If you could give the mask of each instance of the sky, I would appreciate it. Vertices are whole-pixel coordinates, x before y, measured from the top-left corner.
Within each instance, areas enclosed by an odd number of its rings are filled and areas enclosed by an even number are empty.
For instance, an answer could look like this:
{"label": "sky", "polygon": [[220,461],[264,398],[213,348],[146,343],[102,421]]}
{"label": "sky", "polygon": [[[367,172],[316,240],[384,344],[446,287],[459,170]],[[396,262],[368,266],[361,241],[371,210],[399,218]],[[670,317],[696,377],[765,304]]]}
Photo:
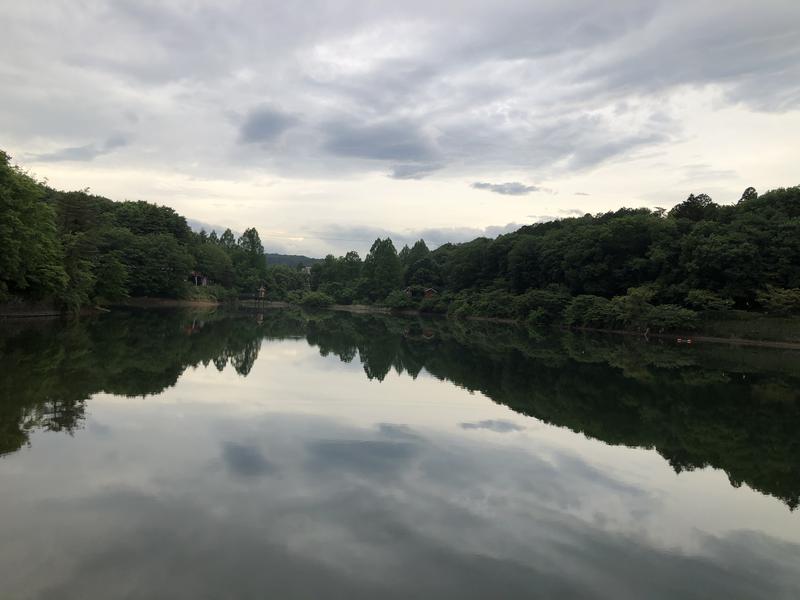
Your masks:
{"label": "sky", "polygon": [[0,1],[0,146],[16,163],[60,189],[85,189],[118,200],[143,200],[171,206],[198,226],[239,231],[256,226],[266,250],[320,256],[355,249],[364,254],[376,237],[390,235],[398,247],[422,237],[432,246],[503,233],[529,223],[627,207],[671,207],[693,193],[707,193],[719,203],[735,203],[748,185],[762,191],[800,184],[800,4],[797,0],[727,1],[444,1],[172,1]]}

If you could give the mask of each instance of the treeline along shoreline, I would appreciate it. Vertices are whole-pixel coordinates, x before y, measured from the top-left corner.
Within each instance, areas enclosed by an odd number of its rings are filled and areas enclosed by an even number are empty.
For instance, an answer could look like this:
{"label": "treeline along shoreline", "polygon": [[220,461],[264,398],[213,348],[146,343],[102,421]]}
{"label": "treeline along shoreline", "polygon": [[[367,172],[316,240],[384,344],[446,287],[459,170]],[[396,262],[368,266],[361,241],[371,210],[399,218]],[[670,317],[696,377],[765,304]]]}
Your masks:
{"label": "treeline along shoreline", "polygon": [[264,300],[318,307],[359,304],[463,318],[476,317],[520,321],[533,331],[556,326],[651,332],[704,330],[708,322],[750,323],[758,314],[787,319],[800,313],[800,187],[780,188],[760,195],[750,187],[736,203],[720,205],[704,194],[693,195],[670,210],[629,209],[529,225],[513,233],[430,249],[423,240],[397,250],[391,239],[377,239],[363,260],[355,250],[338,257],[331,255],[313,263],[269,264],[256,228],[247,228],[238,238],[229,228],[222,233],[192,232],[185,219],[171,208],[140,201],[117,202],[85,191],[59,192],[10,163],[10,157],[0,151],[0,305],[8,312],[45,307],[66,313],[143,298],[224,302],[264,292]]}

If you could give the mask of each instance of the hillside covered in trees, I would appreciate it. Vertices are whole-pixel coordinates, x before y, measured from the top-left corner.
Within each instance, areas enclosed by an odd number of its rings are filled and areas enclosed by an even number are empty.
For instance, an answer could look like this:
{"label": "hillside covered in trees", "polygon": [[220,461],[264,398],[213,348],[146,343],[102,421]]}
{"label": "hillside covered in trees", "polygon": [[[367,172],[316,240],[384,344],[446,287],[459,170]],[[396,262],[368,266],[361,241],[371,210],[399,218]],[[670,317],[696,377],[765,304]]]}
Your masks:
{"label": "hillside covered in trees", "polygon": [[310,266],[317,262],[319,262],[323,259],[309,257],[304,255],[283,254],[277,253],[266,253],[266,258],[269,265],[284,265],[292,268]]}
{"label": "hillside covered in trees", "polygon": [[[494,239],[480,238],[461,244],[446,244],[431,251],[423,240],[397,251],[390,238],[376,240],[364,260],[354,251],[313,262],[309,274],[302,263],[269,265],[257,230],[249,227],[237,240],[229,228],[221,234],[191,231],[183,217],[170,208],[137,201],[116,202],[84,191],[60,193],[11,165],[8,155],[0,152],[0,302],[48,302],[67,310],[139,296],[179,298],[206,297],[223,300],[253,293],[265,284],[268,298],[311,305],[364,303],[442,313],[457,317],[478,316],[523,320],[534,327],[557,323],[573,326],[670,329],[691,327],[698,312],[736,309],[786,315],[800,312],[800,187],[773,190],[760,196],[749,187],[736,204],[720,205],[704,194],[693,195],[670,210],[627,209],[530,225]],[[203,279],[209,286],[196,286]]]}
{"label": "hillside covered in trees", "polygon": [[478,316],[521,319],[534,326],[557,322],[578,326],[670,329],[691,326],[698,312],[736,309],[786,315],[800,311],[800,187],[773,190],[760,196],[749,187],[736,204],[718,205],[707,194],[693,195],[670,210],[628,209],[531,225],[494,239],[480,238],[464,244],[446,244],[431,251],[422,240],[397,252],[390,239],[377,240],[363,264],[354,251],[338,258],[331,256],[312,267],[311,287],[340,303],[363,299],[399,308],[413,308],[459,316]]}
{"label": "hillside covered in trees", "polygon": [[[131,296],[144,296],[168,298],[206,297],[223,299],[244,291],[253,292],[267,279],[267,269],[258,232],[253,228],[247,229],[237,240],[229,229],[220,235],[192,232],[183,217],[170,208],[141,201],[116,202],[84,191],[62,192],[54,190],[11,165],[6,154],[0,152],[0,302],[46,303],[67,310],[77,310],[86,305],[119,301]],[[195,286],[204,277],[209,286]]]}

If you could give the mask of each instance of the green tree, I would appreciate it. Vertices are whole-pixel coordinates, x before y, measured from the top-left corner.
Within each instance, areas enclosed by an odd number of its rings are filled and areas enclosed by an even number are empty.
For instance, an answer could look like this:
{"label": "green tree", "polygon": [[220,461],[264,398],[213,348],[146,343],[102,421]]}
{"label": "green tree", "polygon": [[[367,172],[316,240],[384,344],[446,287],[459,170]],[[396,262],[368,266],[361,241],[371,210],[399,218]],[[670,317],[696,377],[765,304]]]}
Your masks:
{"label": "green tree", "polygon": [[168,297],[176,298],[184,295],[188,286],[187,278],[194,261],[188,251],[171,235],[162,233],[146,235],[129,235],[127,247],[121,251],[128,271],[130,295],[139,296]]}
{"label": "green tree", "polygon": [[384,240],[377,238],[364,261],[363,270],[363,275],[366,282],[366,293],[371,300],[382,300],[392,291],[401,286],[402,282],[402,268],[395,248],[390,238]]}
{"label": "green tree", "polygon": [[740,199],[740,202],[745,202],[755,200],[758,198],[758,193],[754,187],[749,187],[744,190]]}
{"label": "green tree", "polygon": [[168,234],[181,243],[188,243],[191,238],[192,233],[186,222],[186,219],[171,208],[166,206],[159,206],[143,201],[127,201],[116,203],[114,207],[114,216],[117,225],[128,229],[133,233],[138,235],[161,234]]}
{"label": "green tree", "polygon": [[696,196],[691,193],[687,200],[675,206],[669,212],[669,216],[679,219],[687,219],[693,221],[699,221],[713,218],[717,213],[719,208],[707,194],[700,194]]}
{"label": "green tree", "polygon": [[116,302],[129,297],[128,286],[128,269],[124,262],[122,251],[115,250],[104,254],[99,257],[94,271],[95,277],[95,295],[99,301]]}
{"label": "green tree", "polygon": [[234,235],[229,228],[224,231],[220,237],[219,241],[220,245],[229,250],[230,250],[236,247],[236,241]]}
{"label": "green tree", "polygon": [[769,285],[766,290],[759,291],[757,298],[758,303],[768,312],[774,314],[781,315],[800,314],[800,288],[788,289],[784,289]]}
{"label": "green tree", "polygon": [[235,273],[232,259],[228,253],[221,247],[217,245],[209,243],[205,243],[195,249],[195,269],[208,277],[214,282],[226,287],[230,287],[234,284],[235,278]]}
{"label": "green tree", "polygon": [[68,278],[63,266],[63,258],[56,230],[54,209],[44,201],[45,188],[29,176],[10,164],[10,157],[0,150],[0,301],[16,295],[38,300],[59,295],[65,290]]}
{"label": "green tree", "polygon": [[[236,247],[230,249],[232,256],[236,278],[236,286],[242,292],[253,292],[267,281],[267,264],[258,232],[253,228],[247,228],[240,238]],[[229,230],[226,231],[222,238],[225,238]]]}

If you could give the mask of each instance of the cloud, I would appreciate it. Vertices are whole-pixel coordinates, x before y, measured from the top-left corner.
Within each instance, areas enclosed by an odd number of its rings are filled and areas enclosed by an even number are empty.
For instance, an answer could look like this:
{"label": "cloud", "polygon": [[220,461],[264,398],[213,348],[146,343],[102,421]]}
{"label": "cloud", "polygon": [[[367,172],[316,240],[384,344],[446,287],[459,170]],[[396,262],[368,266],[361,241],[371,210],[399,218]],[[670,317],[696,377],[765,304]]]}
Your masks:
{"label": "cloud", "polygon": [[682,171],[684,176],[684,182],[687,183],[722,181],[739,181],[739,176],[735,171],[730,169],[722,169],[714,168],[712,165],[699,163],[697,164],[689,164],[682,167]]}
{"label": "cloud", "polygon": [[359,474],[377,478],[391,477],[393,473],[403,469],[406,463],[414,458],[418,450],[418,444],[410,441],[354,440],[338,440],[318,441],[309,445],[309,451],[312,457],[311,469],[322,474],[336,474],[340,476],[344,473]]}
{"label": "cloud", "polygon": [[[753,109],[768,112],[780,112],[796,108],[800,102],[800,48],[796,25],[800,10],[794,2],[774,2],[765,12],[745,3],[736,3],[723,13],[713,5],[675,5],[651,20],[646,26],[615,45],[604,60],[587,64],[577,70],[576,76],[591,81],[599,88],[624,90],[629,93],[652,94],[682,86],[719,86],[729,102],[746,104]],[[658,61],[659,69],[653,70],[648,67]],[[638,45],[637,52],[626,51]]]}
{"label": "cloud", "polygon": [[386,437],[398,439],[417,440],[421,438],[407,425],[388,423],[380,423],[378,426],[378,430],[380,434]]}
{"label": "cloud", "polygon": [[416,180],[421,179],[429,175],[433,172],[442,168],[442,165],[434,164],[402,164],[393,166],[389,177],[396,179],[405,180],[414,179]]}
{"label": "cloud", "polygon": [[296,123],[297,119],[293,116],[267,107],[261,107],[250,112],[245,118],[240,127],[240,140],[244,143],[259,143],[270,142],[279,136],[287,129]]}
{"label": "cloud", "polygon": [[484,429],[499,433],[504,433],[520,431],[524,430],[524,428],[510,421],[498,420],[486,420],[478,422],[469,422],[461,423],[461,427],[468,430],[473,429]]}
{"label": "cloud", "polygon": [[[193,231],[199,233],[202,229],[209,235],[213,230],[219,235],[225,231],[227,227],[222,225],[209,223],[207,222],[191,218],[186,218],[187,224]],[[237,239],[240,234],[238,231],[232,231]]]}
{"label": "cloud", "polygon": [[255,477],[273,473],[276,471],[276,467],[264,457],[260,449],[254,445],[231,442],[225,442],[222,446],[222,460],[231,473],[244,477]]}
{"label": "cloud", "polygon": [[33,156],[34,160],[41,162],[80,161],[91,161],[100,156],[110,153],[119,148],[126,146],[128,142],[126,138],[120,135],[115,135],[110,137],[103,144],[89,144],[81,146],[67,147],[52,152],[39,154]]}
{"label": "cloud", "polygon": [[[0,51],[15,59],[4,73],[6,94],[0,128],[24,145],[48,135],[64,139],[132,123],[158,152],[143,148],[135,157],[160,167],[165,155],[185,170],[213,168],[230,173],[255,167],[299,176],[375,171],[377,161],[394,179],[416,179],[433,174],[493,172],[496,168],[531,168],[551,173],[580,171],[680,140],[683,132],[668,97],[713,87],[722,93],[722,104],[743,105],[755,110],[784,112],[800,106],[800,39],[793,25],[800,17],[797,3],[776,3],[756,9],[740,2],[722,11],[713,4],[623,1],[612,4],[511,3],[500,7],[481,1],[462,7],[415,2],[379,7],[357,0],[345,17],[321,1],[313,0],[301,8],[245,0],[234,9],[202,3],[185,8],[121,1],[78,19],[67,3],[54,3],[53,10],[32,16],[13,6],[6,13],[10,31],[0,42]],[[77,142],[58,152],[41,153],[52,160],[91,160],[103,149]],[[271,143],[291,129],[294,136],[279,157],[264,157],[234,146]],[[229,134],[228,114],[244,114],[234,137]],[[277,107],[290,107],[303,121]]]}
{"label": "cloud", "polygon": [[540,190],[541,188],[532,185],[528,185],[518,182],[508,182],[499,184],[495,184],[484,182],[475,182],[470,186],[476,189],[487,190],[496,193],[506,195],[526,195]]}
{"label": "cloud", "polygon": [[585,210],[574,208],[568,209],[560,209],[556,211],[556,214],[536,215],[531,214],[526,216],[534,223],[542,223],[570,217],[581,217],[587,214]]}
{"label": "cloud", "polygon": [[[350,427],[322,416],[274,414],[227,419],[225,428],[239,439],[257,437],[285,468],[279,485],[267,478],[250,477],[246,486],[232,485],[227,472],[208,468],[205,459],[210,439],[220,430],[218,419],[201,411],[189,411],[182,428],[155,418],[149,434],[157,443],[143,445],[138,431],[119,430],[114,440],[118,453],[105,452],[109,441],[88,436],[78,444],[63,444],[61,460],[32,461],[8,472],[5,529],[48,531],[48,537],[9,534],[3,551],[10,565],[26,563],[39,574],[30,578],[28,569],[5,568],[3,582],[7,595],[49,598],[84,597],[162,597],[237,597],[448,598],[497,598],[499,581],[503,599],[531,598],[531,590],[541,597],[595,598],[618,597],[621,581],[628,597],[660,600],[693,596],[762,598],[797,597],[800,548],[795,537],[744,530],[737,501],[724,494],[712,500],[722,507],[713,523],[697,521],[698,510],[670,522],[675,503],[657,484],[647,484],[653,496],[627,484],[632,476],[590,447],[575,455],[547,436],[517,448],[439,433],[415,443],[413,452],[359,444],[375,433],[373,428]],[[41,476],[58,484],[58,496],[25,484],[35,464]],[[120,472],[134,473],[150,464],[155,476],[129,478],[114,486]],[[65,559],[49,569],[43,544]],[[76,476],[63,466],[76,462],[93,477]],[[341,445],[315,447],[320,435]]]}
{"label": "cloud", "polygon": [[388,122],[362,123],[350,121],[334,122],[328,123],[324,128],[324,134],[327,138],[324,147],[326,151],[337,156],[366,159],[398,161],[426,161],[433,157],[435,152],[431,144],[424,134],[414,123],[400,120],[393,120]]}

